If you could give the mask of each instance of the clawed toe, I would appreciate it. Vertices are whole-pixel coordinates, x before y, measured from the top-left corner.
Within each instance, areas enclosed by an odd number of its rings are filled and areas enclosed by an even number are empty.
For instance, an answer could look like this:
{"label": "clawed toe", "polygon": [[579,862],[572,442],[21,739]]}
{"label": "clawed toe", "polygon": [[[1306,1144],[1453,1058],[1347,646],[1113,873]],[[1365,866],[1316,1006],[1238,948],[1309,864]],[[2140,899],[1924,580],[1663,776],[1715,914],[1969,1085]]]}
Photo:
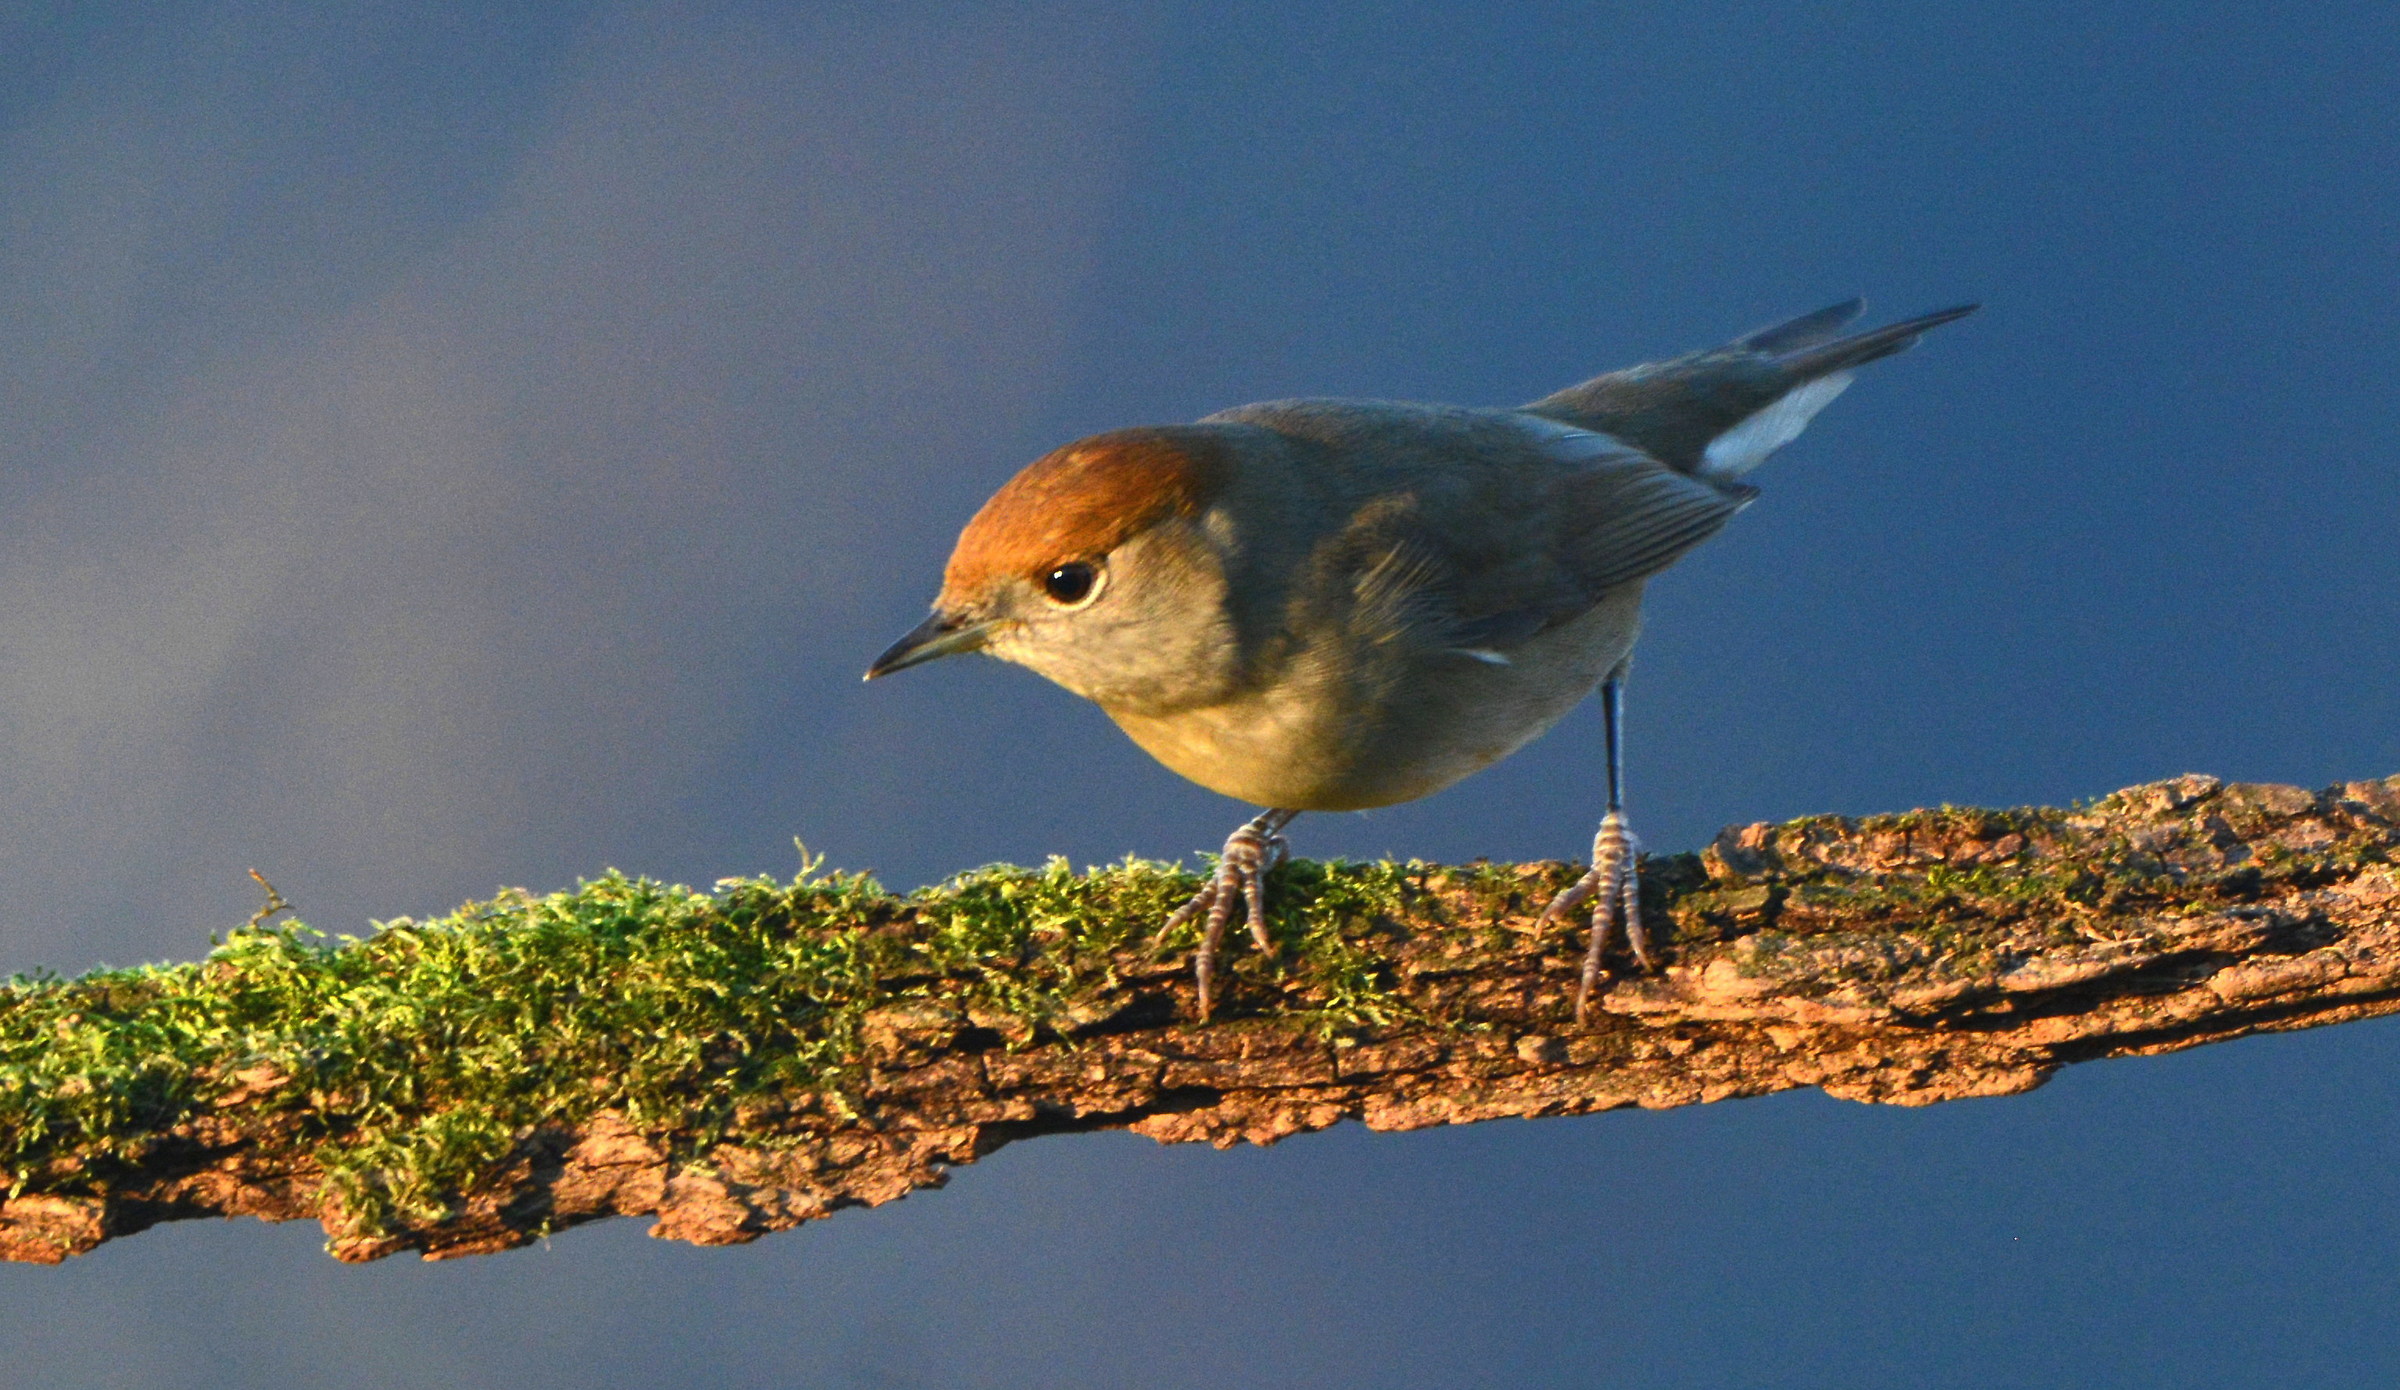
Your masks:
{"label": "clawed toe", "polygon": [[1580,1025],[1587,1021],[1593,991],[1603,971],[1605,956],[1616,921],[1622,917],[1627,942],[1643,969],[1656,969],[1640,910],[1638,844],[1621,809],[1609,810],[1594,841],[1591,870],[1550,902],[1538,922],[1543,928],[1588,901],[1592,901],[1590,935],[1576,999],[1576,1022]]}
{"label": "clawed toe", "polygon": [[1264,813],[1237,830],[1225,844],[1216,871],[1195,895],[1168,917],[1161,930],[1161,937],[1205,912],[1207,920],[1194,962],[1200,1022],[1207,1022],[1213,1010],[1215,966],[1237,896],[1246,902],[1248,923],[1253,940],[1264,953],[1274,950],[1267,928],[1265,910],[1265,879],[1288,855],[1289,843],[1280,831],[1299,813],[1276,810]]}

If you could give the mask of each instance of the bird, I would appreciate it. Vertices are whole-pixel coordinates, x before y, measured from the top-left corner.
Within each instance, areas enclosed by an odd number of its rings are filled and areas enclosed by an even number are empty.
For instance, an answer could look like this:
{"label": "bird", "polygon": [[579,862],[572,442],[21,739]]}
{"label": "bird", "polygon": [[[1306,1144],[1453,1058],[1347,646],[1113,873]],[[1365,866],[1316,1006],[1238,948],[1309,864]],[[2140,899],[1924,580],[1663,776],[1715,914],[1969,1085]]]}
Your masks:
{"label": "bird", "polygon": [[958,537],[929,616],[873,660],[865,680],[974,650],[1023,666],[1096,703],[1139,747],[1192,782],[1264,809],[1227,839],[1215,870],[1161,931],[1205,917],[1194,963],[1201,1021],[1212,1016],[1217,962],[1237,898],[1259,950],[1270,953],[1266,877],[1290,853],[1285,828],[1303,811],[1357,811],[1424,798],[1512,754],[1598,689],[1606,744],[1606,803],[1585,874],[1545,907],[1542,928],[1589,901],[1590,925],[1576,999],[1577,1024],[1586,1020],[1617,924],[1642,969],[1658,968],[1640,915],[1638,846],[1623,804],[1623,693],[1647,581],[1715,533],[1759,494],[1744,479],[1847,388],[1855,368],[1913,347],[1924,333],[1976,311],[1969,303],[1850,333],[1865,304],[1855,298],[1692,353],[1606,373],[1513,409],[1365,399],[1301,398],[1242,405],[1186,423],[1120,429],[1072,441],[1025,466],[974,514]]}

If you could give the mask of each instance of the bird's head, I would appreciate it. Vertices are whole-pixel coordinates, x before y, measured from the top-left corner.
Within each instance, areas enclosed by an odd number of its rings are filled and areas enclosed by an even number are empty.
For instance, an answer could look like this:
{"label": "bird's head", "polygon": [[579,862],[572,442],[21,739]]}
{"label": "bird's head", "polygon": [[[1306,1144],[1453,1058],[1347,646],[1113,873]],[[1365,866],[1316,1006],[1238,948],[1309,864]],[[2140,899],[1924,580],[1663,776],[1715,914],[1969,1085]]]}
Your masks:
{"label": "bird's head", "polygon": [[977,650],[1022,665],[1115,711],[1162,712],[1211,698],[1233,676],[1235,641],[1227,603],[1224,518],[1211,512],[1238,468],[1227,442],[1203,428],[1173,427],[1117,431],[1074,442],[1030,464],[983,505],[958,539],[930,617],[879,656],[866,673],[868,680],[954,653]]}

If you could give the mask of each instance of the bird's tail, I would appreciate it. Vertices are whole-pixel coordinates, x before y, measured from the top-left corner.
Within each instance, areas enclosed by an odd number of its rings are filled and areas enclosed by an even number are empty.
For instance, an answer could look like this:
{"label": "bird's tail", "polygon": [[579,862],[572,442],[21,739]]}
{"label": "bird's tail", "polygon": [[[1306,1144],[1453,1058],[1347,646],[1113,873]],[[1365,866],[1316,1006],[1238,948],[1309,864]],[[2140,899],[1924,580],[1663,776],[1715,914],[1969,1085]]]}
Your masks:
{"label": "bird's tail", "polygon": [[1980,306],[1964,304],[1844,337],[1841,332],[1863,312],[1863,300],[1853,299],[1747,334],[1722,347],[1603,375],[1528,405],[1525,410],[1615,436],[1682,471],[1719,483],[1732,483],[1800,434],[1813,416],[1848,387],[1852,369],[1911,348],[1925,332],[1974,312]]}
{"label": "bird's tail", "polygon": [[[1786,339],[1787,331],[1813,325],[1811,321],[1833,311],[1827,309],[1751,335],[1742,342],[1773,359],[1786,375],[1802,383],[1899,353],[1915,345],[1927,331],[1974,313],[1981,306],[1971,303],[1928,313],[1884,327],[1836,338],[1829,335],[1813,340],[1795,335]],[[1863,308],[1863,302],[1855,299],[1833,308],[1846,311],[1840,323],[1855,317]]]}

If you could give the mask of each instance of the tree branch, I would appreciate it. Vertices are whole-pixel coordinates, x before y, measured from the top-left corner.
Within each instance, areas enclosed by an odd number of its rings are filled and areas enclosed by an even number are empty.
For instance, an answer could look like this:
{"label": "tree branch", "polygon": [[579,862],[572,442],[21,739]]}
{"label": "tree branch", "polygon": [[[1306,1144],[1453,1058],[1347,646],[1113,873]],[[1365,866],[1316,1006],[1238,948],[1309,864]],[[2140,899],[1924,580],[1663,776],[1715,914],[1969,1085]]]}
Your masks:
{"label": "tree branch", "polygon": [[1663,974],[1616,978],[1592,1028],[1571,1026],[1578,933],[1532,926],[1568,866],[1287,865],[1274,882],[1278,958],[1235,955],[1216,1024],[1190,1025],[1189,941],[1149,938],[1193,878],[1165,865],[980,871],[904,899],[851,875],[725,881],[710,895],[610,875],[573,893],[501,898],[331,945],[299,927],[238,929],[203,963],[11,982],[0,994],[0,1257],[51,1263],[164,1220],[239,1215],[322,1221],[337,1258],[488,1253],[605,1215],[654,1214],[654,1234],[709,1244],[746,1241],[847,1206],[892,1201],[1017,1138],[1127,1128],[1167,1142],[1264,1143],[1354,1117],[1379,1130],[1693,1103],[1814,1085],[1837,1097],[1909,1105],[2030,1090],[2059,1066],[2400,1010],[2400,777],[2310,792],[2184,776],[2072,810],[1939,811],[1734,828],[1701,853],[1648,860],[1644,912],[1671,951]]}

